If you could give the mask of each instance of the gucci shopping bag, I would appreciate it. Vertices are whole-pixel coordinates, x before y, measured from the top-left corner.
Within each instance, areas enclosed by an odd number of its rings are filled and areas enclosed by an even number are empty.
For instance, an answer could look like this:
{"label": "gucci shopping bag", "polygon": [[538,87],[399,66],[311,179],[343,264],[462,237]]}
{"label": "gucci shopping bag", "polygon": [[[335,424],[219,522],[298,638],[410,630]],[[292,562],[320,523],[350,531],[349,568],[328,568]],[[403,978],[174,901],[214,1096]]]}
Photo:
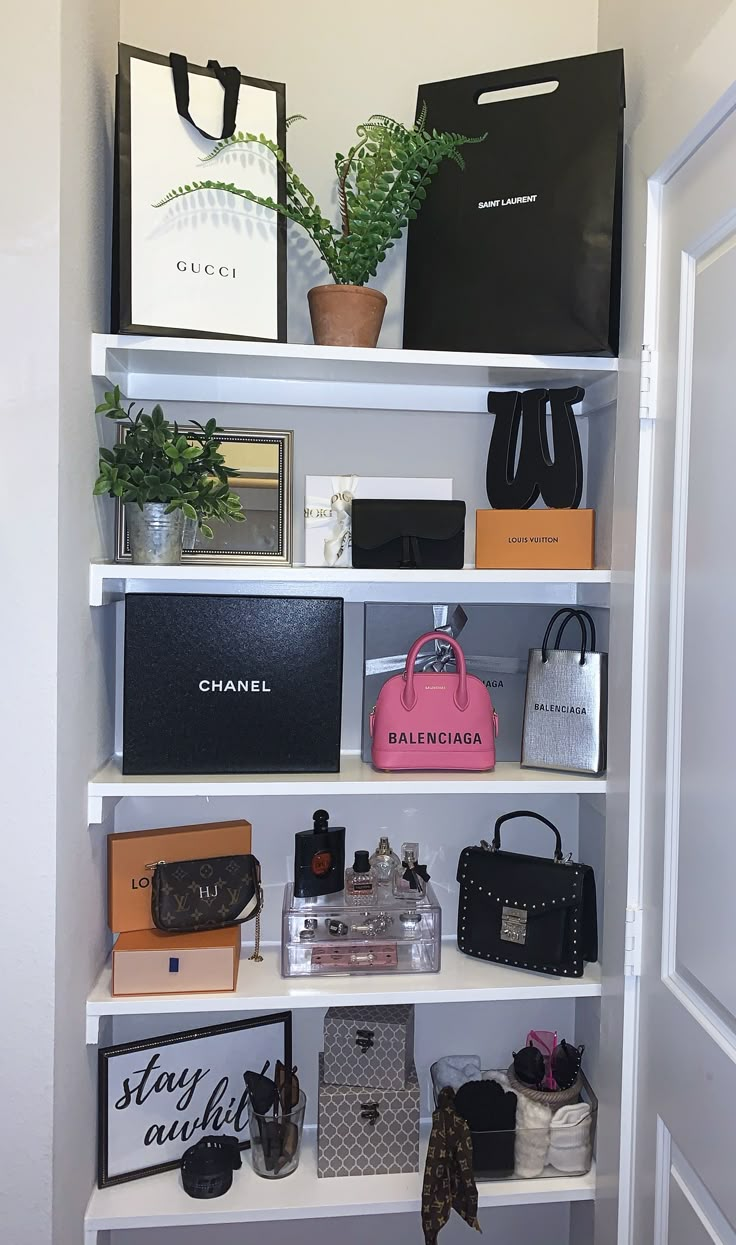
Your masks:
{"label": "gucci shopping bag", "polygon": [[203,164],[218,142],[240,132],[265,135],[285,148],[285,86],[248,76],[210,60],[206,69],[175,53],[165,56],[120,44],[116,120],[116,186],[113,229],[112,328],[118,332],[285,341],[286,334],[286,295],[285,218],[222,190],[202,189],[157,207],[170,191],[196,181],[227,180],[284,203],[285,178],[271,153],[252,144],[233,145]]}
{"label": "gucci shopping bag", "polygon": [[449,160],[439,168],[419,215],[409,224],[403,346],[413,348],[546,354],[616,354],[618,350],[624,87],[622,51],[606,52],[427,84],[419,87],[418,108],[427,107],[427,128],[487,136],[483,142],[463,148],[464,172]]}

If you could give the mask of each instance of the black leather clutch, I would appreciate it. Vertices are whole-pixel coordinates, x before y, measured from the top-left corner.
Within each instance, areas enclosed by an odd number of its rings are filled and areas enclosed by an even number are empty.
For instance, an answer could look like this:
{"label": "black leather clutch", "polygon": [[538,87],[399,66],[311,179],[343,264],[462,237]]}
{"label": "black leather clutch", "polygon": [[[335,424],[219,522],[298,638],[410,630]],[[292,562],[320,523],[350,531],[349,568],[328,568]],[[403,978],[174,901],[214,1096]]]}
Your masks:
{"label": "black leather clutch", "polygon": [[355,499],[352,504],[352,566],[363,569],[381,568],[422,569],[461,569],[464,564],[464,532],[466,508],[464,501],[446,500],[403,500]]}
{"label": "black leather clutch", "polygon": [[[465,848],[460,856],[457,878],[460,885],[457,941],[461,952],[495,962],[555,975],[582,976],[585,961],[598,960],[595,876],[591,866],[564,860],[559,832],[550,821],[536,813],[521,810],[498,818],[492,843]],[[507,819],[529,816],[547,825],[555,834],[555,853],[551,859],[500,850],[500,827]]]}

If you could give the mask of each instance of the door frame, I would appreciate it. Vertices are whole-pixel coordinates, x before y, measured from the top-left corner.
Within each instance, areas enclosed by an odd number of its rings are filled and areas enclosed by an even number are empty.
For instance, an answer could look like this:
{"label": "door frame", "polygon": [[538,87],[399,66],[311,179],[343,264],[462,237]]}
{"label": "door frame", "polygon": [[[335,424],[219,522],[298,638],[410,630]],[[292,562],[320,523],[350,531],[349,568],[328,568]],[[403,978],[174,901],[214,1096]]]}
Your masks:
{"label": "door frame", "polygon": [[[628,804],[628,851],[625,863],[627,910],[636,913],[641,909],[648,696],[650,672],[648,618],[653,506],[653,472],[657,439],[657,337],[660,248],[664,187],[717,127],[736,109],[736,85],[731,50],[736,44],[736,4],[734,0],[681,69],[672,88],[650,105],[627,143],[627,175],[634,188],[627,205],[629,230],[624,241],[624,272],[640,274],[628,296],[637,313],[628,319],[621,356],[617,424],[638,425],[638,462],[636,488],[635,558],[632,588],[617,582],[616,549],[614,553],[612,609],[618,592],[629,596],[632,622],[630,705],[630,784]],[[615,1172],[600,1169],[602,1224],[596,1215],[596,1245],[633,1245],[633,1191],[636,1163],[637,1078],[639,1049],[639,978],[625,972],[622,989],[607,989],[604,973],[603,1032],[622,1032],[620,1135],[618,1157],[617,1231],[613,1235],[611,1190],[616,1186]],[[617,852],[613,870],[622,868],[625,849]],[[610,886],[608,849],[606,855],[606,890]],[[607,850],[610,826],[607,818]]]}

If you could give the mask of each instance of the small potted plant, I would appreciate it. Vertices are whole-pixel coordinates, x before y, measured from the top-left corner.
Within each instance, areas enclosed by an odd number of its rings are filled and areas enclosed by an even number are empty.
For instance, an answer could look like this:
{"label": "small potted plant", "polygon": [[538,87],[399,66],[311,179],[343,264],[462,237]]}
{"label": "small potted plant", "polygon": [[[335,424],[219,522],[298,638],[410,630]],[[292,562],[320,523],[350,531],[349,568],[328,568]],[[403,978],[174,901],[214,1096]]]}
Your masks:
{"label": "small potted plant", "polygon": [[366,285],[409,221],[417,216],[441,160],[450,159],[463,168],[460,146],[483,141],[486,135],[474,137],[425,129],[426,109],[422,109],[416,124],[410,128],[383,115],[374,115],[357,128],[358,139],[345,155],[338,153],[334,161],[341,220],[339,229],[326,218],[312,194],[297,175],[276,143],[262,135],[239,132],[217,144],[202,162],[215,161],[220,154],[237,144],[256,144],[272,152],[286,178],[286,204],[223,180],[196,181],[171,190],[155,207],[161,207],[175,199],[201,191],[223,191],[276,211],[302,227],[313,241],[327,267],[334,284],[316,286],[307,293],[315,344],[375,347],[387,304],[383,293]]}
{"label": "small potted plant", "polygon": [[240,499],[229,489],[229,477],[237,473],[227,469],[217,436],[220,431],[214,419],[183,432],[177,423],[167,421],[160,406],[156,405],[149,416],[141,407],[135,415],[132,402],[127,408],[122,405],[120,389],[116,386],[96,408],[96,412],[125,425],[127,434],[111,448],[102,447],[99,452],[99,476],[94,487],[94,495],[110,494],[124,502],[133,563],[147,564],[176,564],[181,558],[185,521],[190,520],[208,540],[213,538],[212,521],[245,521]]}

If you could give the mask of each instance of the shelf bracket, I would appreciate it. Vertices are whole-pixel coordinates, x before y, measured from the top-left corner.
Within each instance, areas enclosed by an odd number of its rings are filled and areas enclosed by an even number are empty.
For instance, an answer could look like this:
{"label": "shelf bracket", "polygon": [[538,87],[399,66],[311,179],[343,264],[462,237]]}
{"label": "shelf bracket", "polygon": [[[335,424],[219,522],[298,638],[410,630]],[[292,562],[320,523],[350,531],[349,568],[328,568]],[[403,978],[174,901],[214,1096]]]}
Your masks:
{"label": "shelf bracket", "polygon": [[101,825],[112,810],[117,804],[122,797],[116,796],[105,796],[93,794],[88,794],[88,825]]}
{"label": "shelf bracket", "polygon": [[100,1015],[87,1013],[86,1018],[86,1044],[89,1046],[97,1046],[99,1042]]}
{"label": "shelf bracket", "polygon": [[639,906],[629,906],[626,910],[624,974],[628,976],[640,977],[642,969],[642,945],[643,909]]}

